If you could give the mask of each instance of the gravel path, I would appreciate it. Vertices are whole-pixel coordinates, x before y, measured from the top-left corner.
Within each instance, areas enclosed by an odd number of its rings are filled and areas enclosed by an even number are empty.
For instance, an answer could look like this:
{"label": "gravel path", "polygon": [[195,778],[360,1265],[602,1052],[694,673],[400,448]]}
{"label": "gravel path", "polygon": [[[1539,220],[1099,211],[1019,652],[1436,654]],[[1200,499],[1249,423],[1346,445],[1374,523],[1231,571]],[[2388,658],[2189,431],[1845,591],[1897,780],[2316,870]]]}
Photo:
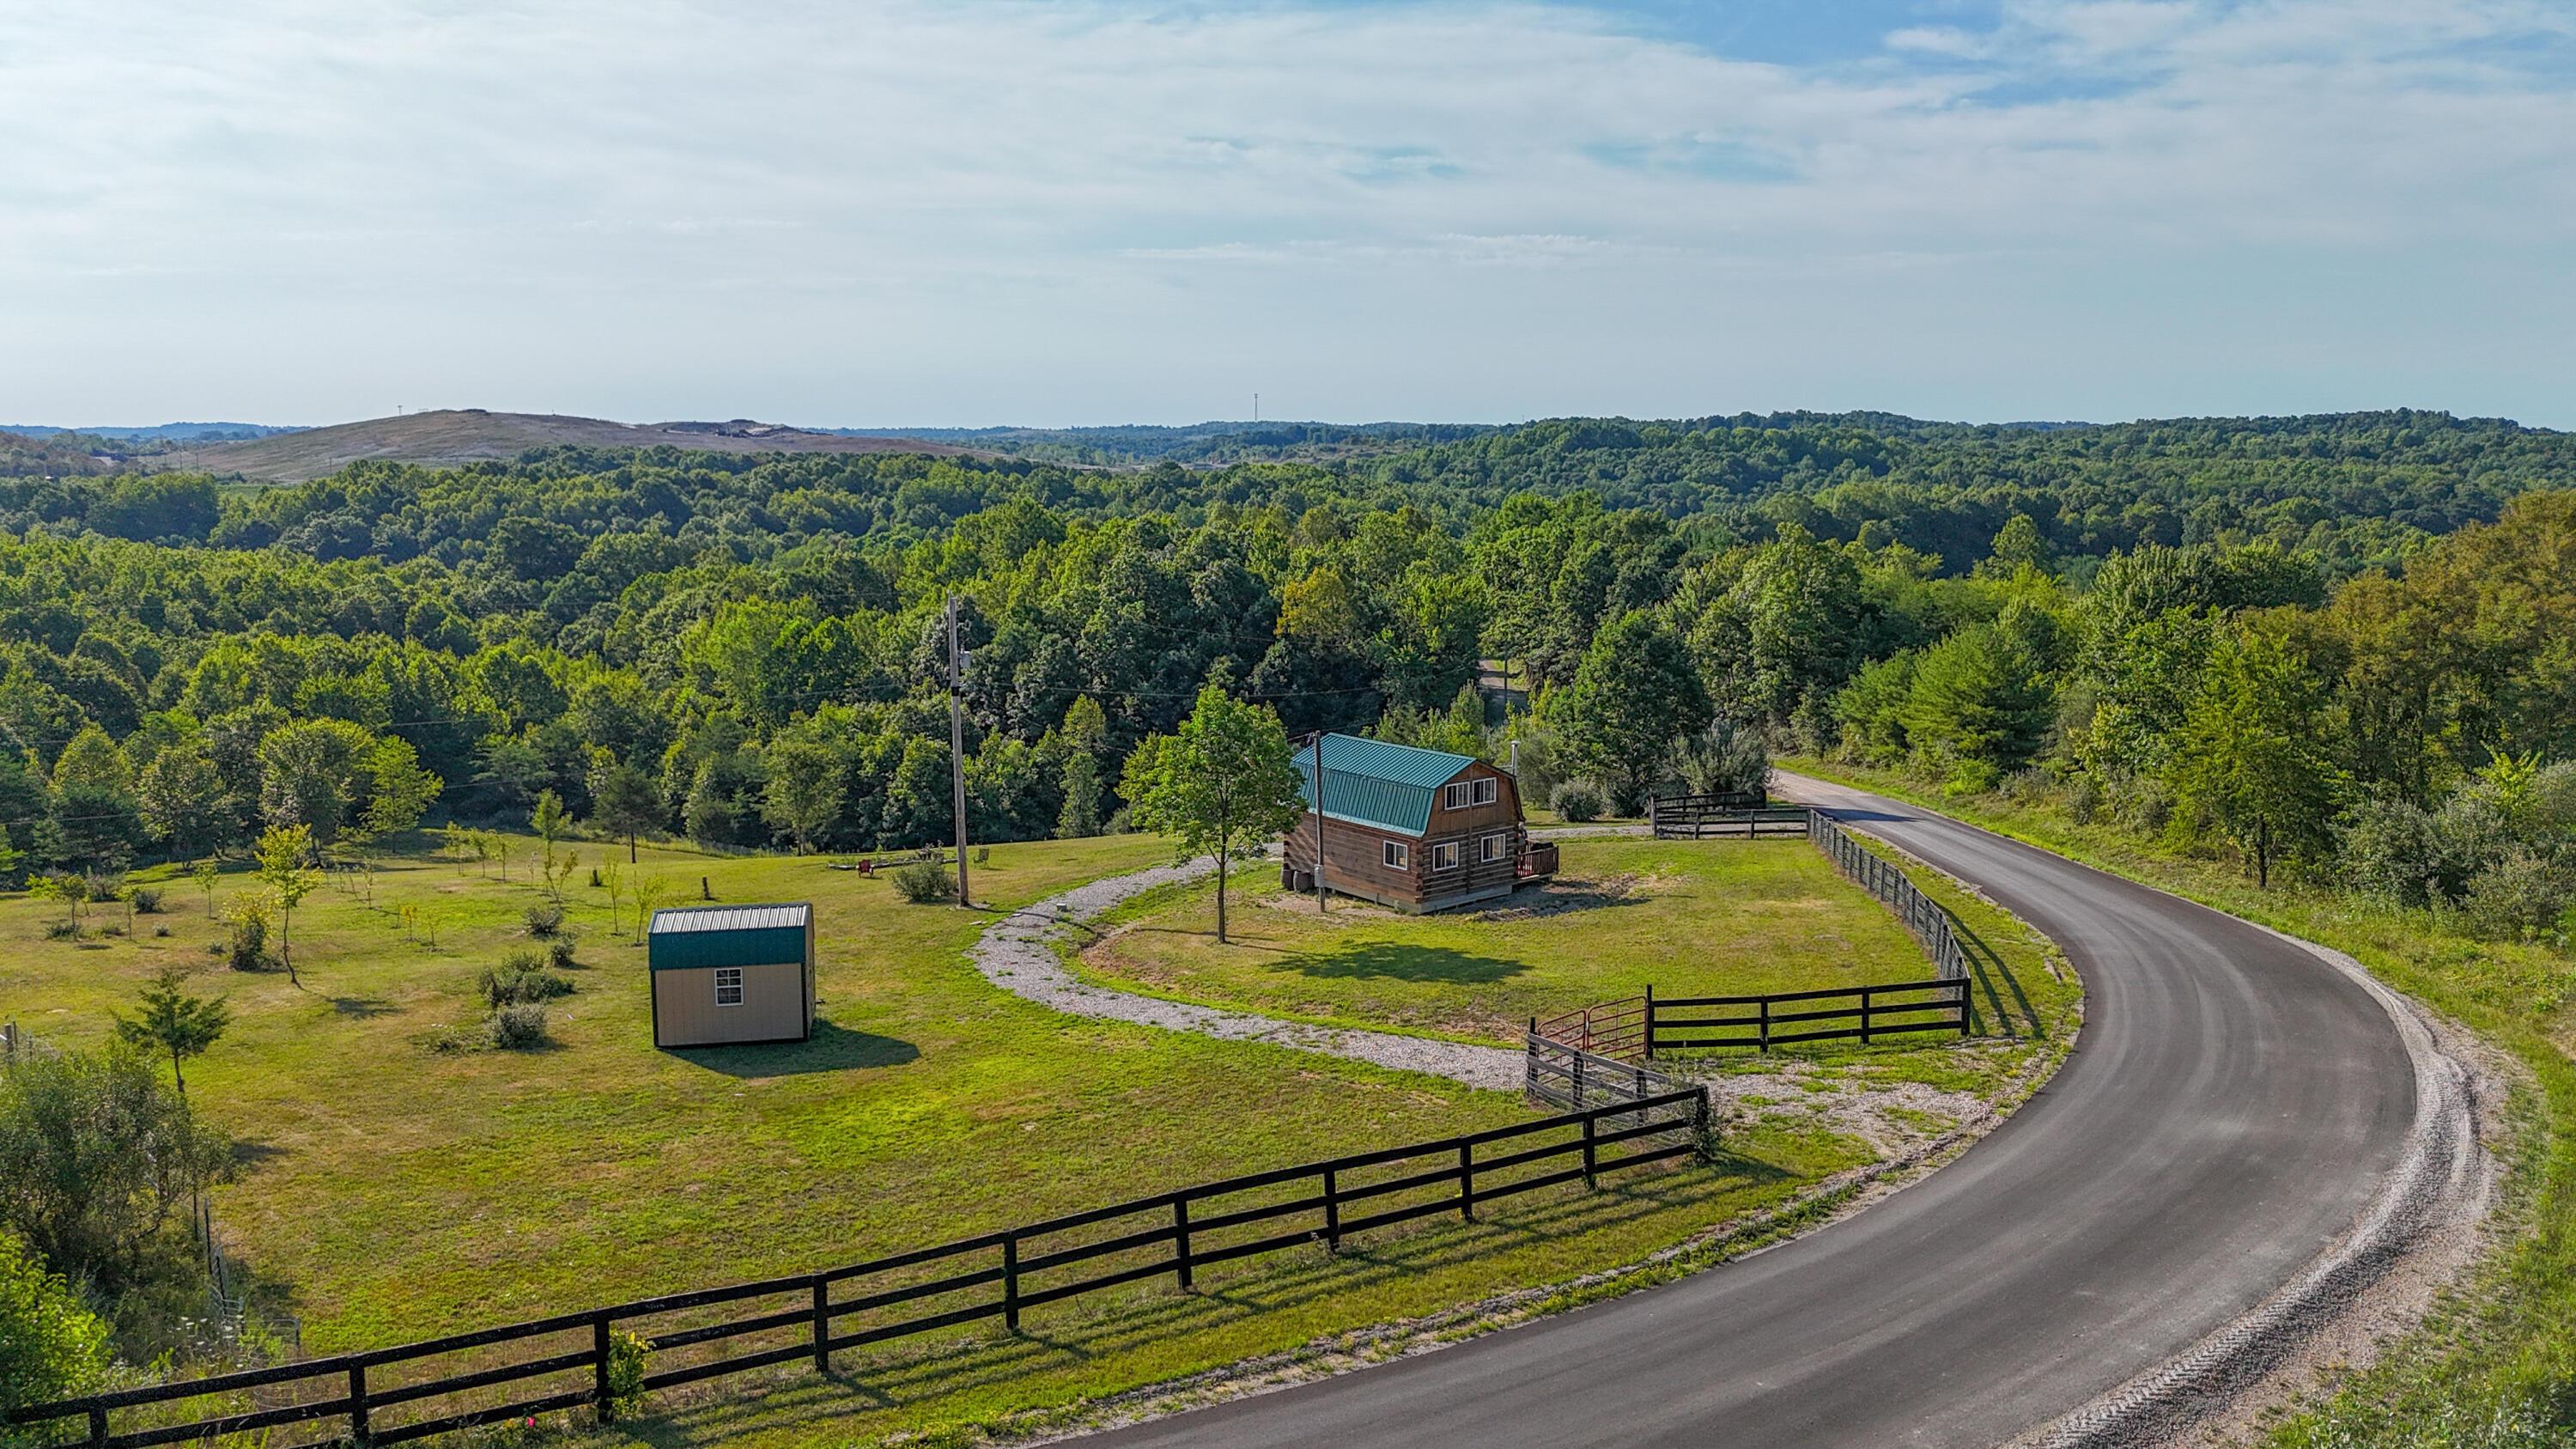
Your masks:
{"label": "gravel path", "polygon": [[1329,1028],[1166,1000],[1087,984],[1066,970],[1053,947],[1073,923],[1091,919],[1132,896],[1161,885],[1195,879],[1213,872],[1213,858],[1202,858],[1182,865],[1155,868],[1085,884],[1001,918],[986,928],[971,955],[978,970],[995,985],[1042,1006],[1074,1014],[1197,1033],[1226,1040],[1262,1042],[1358,1060],[1394,1069],[1429,1073],[1487,1090],[1519,1090],[1524,1080],[1523,1054],[1518,1051],[1361,1030]]}

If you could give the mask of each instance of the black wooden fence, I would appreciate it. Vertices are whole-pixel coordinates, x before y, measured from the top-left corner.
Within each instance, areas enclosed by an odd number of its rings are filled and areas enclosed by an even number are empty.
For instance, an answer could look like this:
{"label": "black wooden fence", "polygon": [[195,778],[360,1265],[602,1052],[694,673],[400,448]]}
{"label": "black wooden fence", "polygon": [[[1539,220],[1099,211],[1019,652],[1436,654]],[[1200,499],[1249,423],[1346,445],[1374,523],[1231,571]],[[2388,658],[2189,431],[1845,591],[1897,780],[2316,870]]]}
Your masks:
{"label": "black wooden fence", "polygon": [[1653,837],[1663,839],[1747,838],[1804,835],[1807,830],[1807,810],[1800,806],[1769,806],[1759,795],[1684,795],[1651,797],[1648,803],[1648,820]]}
{"label": "black wooden fence", "polygon": [[[93,1449],[135,1449],[338,1419],[313,1441],[387,1445],[489,1423],[584,1407],[609,1418],[617,1392],[660,1389],[804,1360],[829,1373],[833,1352],[991,1319],[1016,1332],[1025,1310],[1164,1276],[1187,1291],[1198,1268],[1317,1243],[1335,1250],[1354,1235],[1451,1212],[1471,1221],[1482,1204],[1681,1157],[1697,1151],[1710,1111],[1704,1086],[1638,1095],[1513,1126],[1236,1177],[839,1268],[635,1301],[396,1346],[26,1407],[0,1417],[10,1426],[80,1420]],[[641,1385],[612,1383],[616,1329],[639,1334],[648,1344]]]}
{"label": "black wooden fence", "polygon": [[[1865,848],[1828,815],[1804,807],[1729,814],[1713,804],[1731,797],[1666,797],[1649,805],[1658,838],[1704,838],[1755,833],[1748,821],[1786,821],[1777,834],[1804,834],[1844,874],[1892,911],[1922,946],[1936,974],[1931,980],[1757,995],[1657,998],[1650,986],[1643,995],[1602,1003],[1531,1023],[1526,1054],[1530,1079],[1562,1080],[1567,1053],[1631,1065],[1674,1051],[1745,1047],[1763,1051],[1790,1043],[1851,1039],[1870,1045],[1883,1038],[1933,1031],[1973,1034],[1974,1016],[1965,958],[1949,916],[1892,863]],[[1730,819],[1743,829],[1721,828]]]}

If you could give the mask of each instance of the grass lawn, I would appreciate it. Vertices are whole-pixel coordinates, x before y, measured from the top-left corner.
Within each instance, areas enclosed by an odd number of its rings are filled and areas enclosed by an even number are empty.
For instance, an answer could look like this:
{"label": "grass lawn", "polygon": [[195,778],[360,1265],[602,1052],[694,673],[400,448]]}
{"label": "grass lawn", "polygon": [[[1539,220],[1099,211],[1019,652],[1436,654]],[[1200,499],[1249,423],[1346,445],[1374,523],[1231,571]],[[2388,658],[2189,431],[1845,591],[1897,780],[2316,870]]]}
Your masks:
{"label": "grass lawn", "polygon": [[1213,1005],[1242,1006],[1298,1020],[1382,1028],[1516,1045],[1528,1020],[1653,989],[1668,996],[1753,994],[1924,979],[1931,974],[1920,948],[1889,913],[1842,876],[1804,839],[1685,842],[1611,837],[1564,841],[1560,877],[1484,907],[1412,916],[1337,897],[1320,917],[1310,896],[1282,894],[1275,871],[1246,870],[1225,945],[1215,941],[1213,883],[1171,889],[1132,901],[1107,922],[1113,934],[1083,952],[1082,969],[1102,982]]}
{"label": "grass lawn", "polygon": [[[576,993],[553,1004],[551,1050],[438,1055],[425,1042],[480,1015],[475,972],[521,945],[523,911],[543,900],[520,840],[506,883],[481,868],[421,856],[383,861],[370,904],[334,886],[310,896],[292,923],[301,989],[280,973],[232,973],[202,948],[219,933],[192,883],[168,879],[164,908],[118,938],[95,933],[122,913],[91,907],[88,941],[45,940],[52,905],[0,896],[0,1016],[66,1049],[96,1044],[161,963],[195,967],[192,989],[229,998],[233,1028],[189,1073],[192,1100],[242,1142],[243,1177],[214,1198],[222,1235],[302,1322],[305,1350],[318,1354],[653,1294],[828,1266],[1220,1176],[1527,1119],[1518,1098],[1293,1051],[1059,1016],[989,987],[962,958],[985,914],[899,903],[889,882],[825,869],[821,860],[648,851],[642,870],[665,884],[665,905],[695,900],[702,875],[718,901],[814,900],[820,928],[820,1029],[811,1045],[667,1052],[652,1048],[642,950],[610,927],[604,892],[577,882],[566,891],[580,956]],[[1033,1310],[1025,1337],[905,1341],[843,1356],[844,1383],[788,1380],[757,1404],[739,1381],[663,1401],[634,1431],[662,1443],[747,1434],[767,1443],[843,1442],[991,1421],[1646,1257],[1736,1214],[1775,1205],[1872,1153],[1861,1139],[1813,1122],[1742,1123],[1716,1168],[1647,1176],[1586,1195],[1533,1195],[1478,1222],[1368,1240],[1340,1259],[1252,1260],[1208,1272],[1195,1296],[1158,1286]],[[976,885],[994,905],[1022,905],[1077,882],[1169,859],[1160,841],[1131,838],[996,846]],[[1911,946],[1854,893],[1850,915],[1893,968]],[[408,904],[433,914],[436,947],[409,939],[392,909]],[[220,883],[217,904],[255,886],[237,872]],[[623,854],[584,845],[585,866]]]}
{"label": "grass lawn", "polygon": [[2427,913],[2397,910],[2333,891],[2285,885],[2265,892],[2228,862],[2178,857],[2106,824],[2076,821],[2050,802],[2015,803],[1991,795],[1944,801],[1923,783],[1892,772],[1785,759],[1781,766],[1908,799],[2349,953],[2384,980],[2490,1037],[2515,1055],[2530,1075],[2508,1104],[2513,1139],[2498,1145],[2510,1165],[2507,1194],[2498,1216],[2504,1239],[2462,1291],[2445,1300],[2422,1328],[2323,1404],[2272,1429],[2272,1441],[2287,1445],[2562,1444],[2576,1423],[2576,961],[2541,946],[2476,940],[2451,933]]}

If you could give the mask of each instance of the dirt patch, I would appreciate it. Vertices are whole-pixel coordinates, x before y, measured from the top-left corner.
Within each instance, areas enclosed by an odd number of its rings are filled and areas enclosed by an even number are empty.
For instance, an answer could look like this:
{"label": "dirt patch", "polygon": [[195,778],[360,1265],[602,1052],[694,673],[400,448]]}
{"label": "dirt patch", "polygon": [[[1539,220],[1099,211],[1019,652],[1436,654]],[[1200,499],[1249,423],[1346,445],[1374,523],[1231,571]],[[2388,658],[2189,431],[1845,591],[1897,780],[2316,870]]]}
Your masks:
{"label": "dirt patch", "polygon": [[1462,914],[1461,919],[1498,923],[1516,922],[1620,905],[1641,899],[1673,881],[1669,876],[1616,872],[1597,877],[1561,875],[1535,886],[1524,886],[1509,898],[1509,904]]}

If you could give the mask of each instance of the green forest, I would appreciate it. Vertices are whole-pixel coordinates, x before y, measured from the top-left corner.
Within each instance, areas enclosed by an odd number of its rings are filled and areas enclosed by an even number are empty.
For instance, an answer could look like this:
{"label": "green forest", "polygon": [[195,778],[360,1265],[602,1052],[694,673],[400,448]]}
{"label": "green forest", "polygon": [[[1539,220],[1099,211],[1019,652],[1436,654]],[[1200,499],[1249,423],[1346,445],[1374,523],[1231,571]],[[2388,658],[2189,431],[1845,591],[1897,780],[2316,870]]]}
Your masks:
{"label": "green forest", "polygon": [[[304,824],[322,846],[393,836],[425,821],[522,823],[545,795],[612,835],[679,835],[715,848],[903,849],[949,832],[944,600],[962,598],[972,834],[988,841],[1119,829],[1112,785],[1137,742],[1174,726],[1204,682],[1274,707],[1289,730],[1366,730],[1498,755],[1516,740],[1534,800],[1570,780],[1625,808],[1688,771],[1710,728],[1761,733],[1776,748],[1903,766],[1954,791],[2063,790],[2083,811],[2274,872],[2325,873],[2411,903],[2473,904],[2504,931],[2561,931],[2576,776],[2576,493],[2576,436],[2413,412],[2082,427],[1966,427],[1871,415],[1556,421],[1413,440],[1340,461],[1086,467],[1016,458],[548,453],[439,471],[373,462],[304,486],[259,489],[183,473],[53,471],[78,439],[48,438],[0,479],[0,854],[11,879],[244,852],[268,825]],[[1483,659],[1529,686],[1508,716],[1473,693]]]}

